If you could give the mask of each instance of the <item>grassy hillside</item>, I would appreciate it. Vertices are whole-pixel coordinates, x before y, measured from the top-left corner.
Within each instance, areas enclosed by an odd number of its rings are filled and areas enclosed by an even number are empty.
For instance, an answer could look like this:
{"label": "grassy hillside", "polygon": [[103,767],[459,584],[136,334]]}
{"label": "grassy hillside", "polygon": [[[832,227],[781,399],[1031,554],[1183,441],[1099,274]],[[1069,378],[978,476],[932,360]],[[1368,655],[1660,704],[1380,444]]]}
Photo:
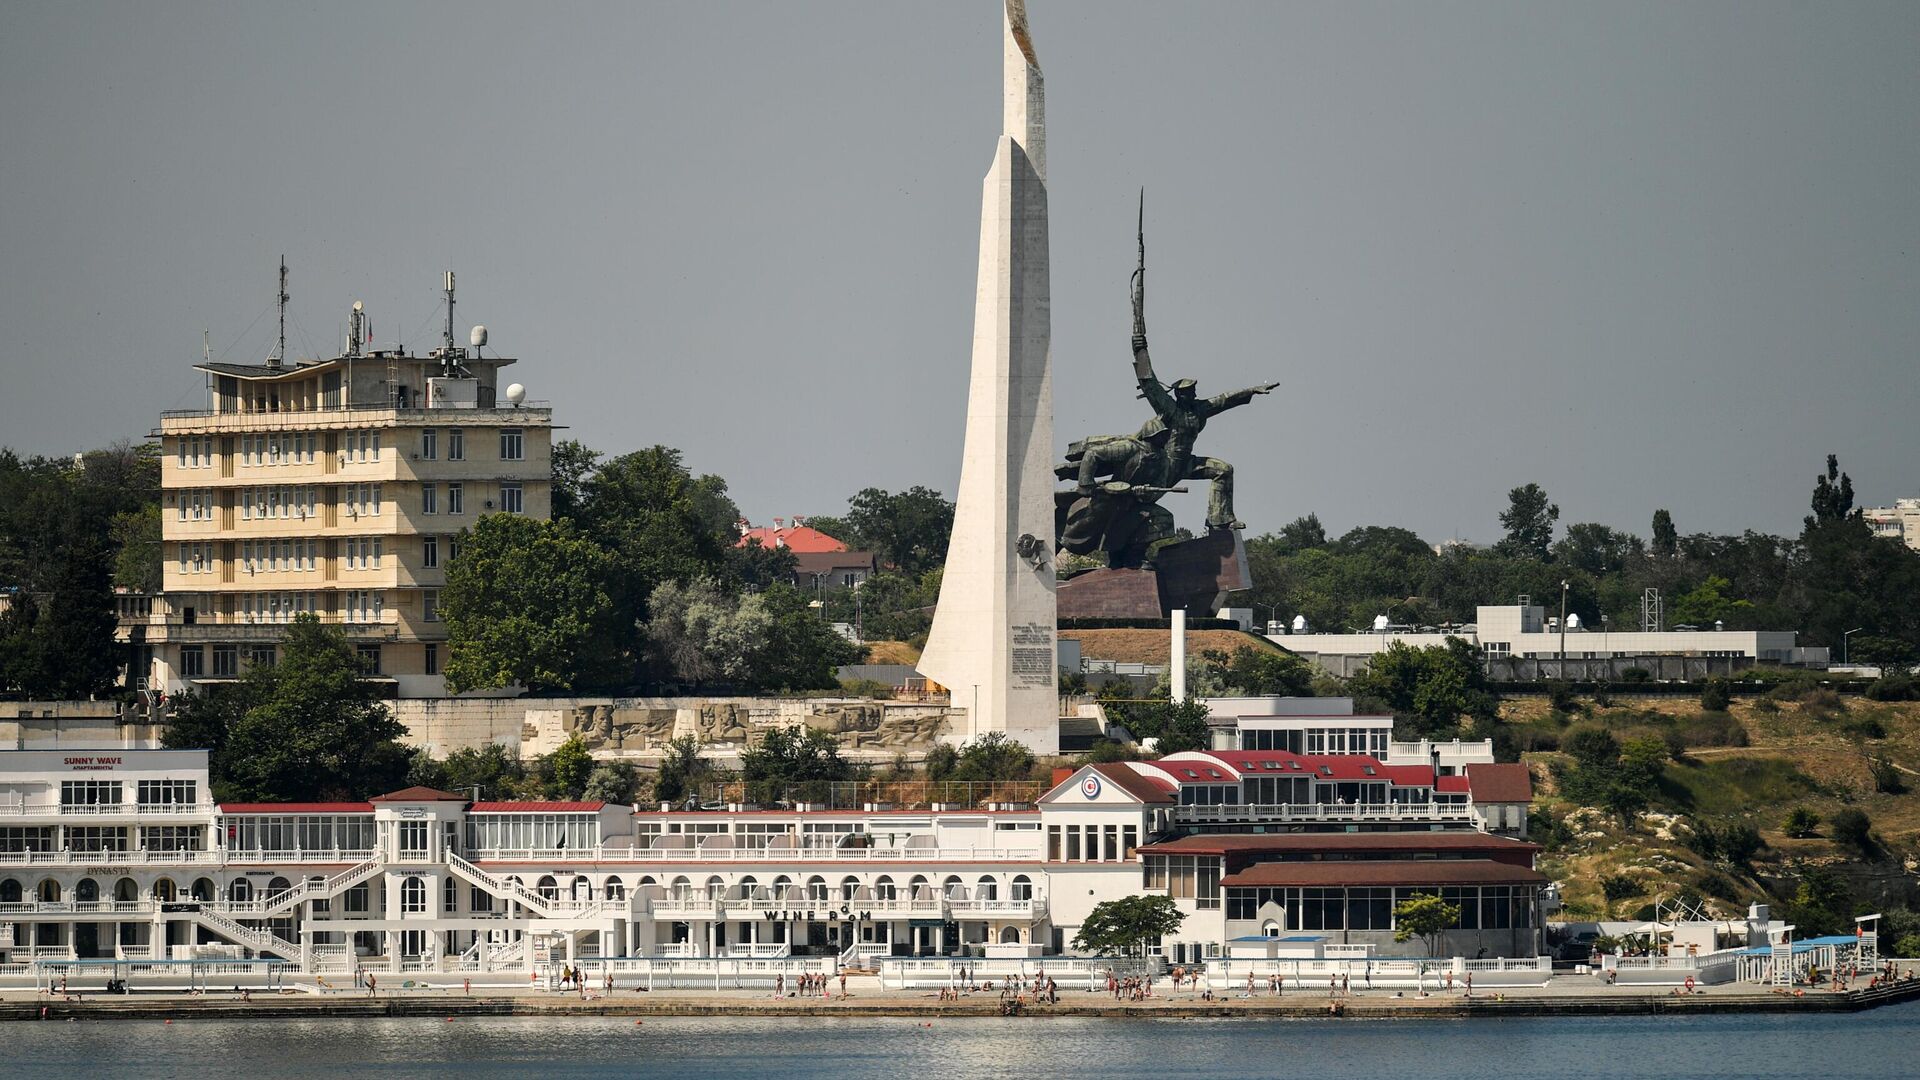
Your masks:
{"label": "grassy hillside", "polygon": [[[1536,776],[1535,839],[1546,845],[1542,868],[1563,883],[1569,918],[1634,918],[1655,899],[1687,893],[1729,914],[1758,899],[1791,906],[1804,881],[1831,882],[1843,892],[1833,910],[1920,908],[1920,702],[1880,703],[1813,689],[1735,701],[1726,712],[1704,711],[1698,700],[1647,697],[1562,701],[1560,710],[1544,697],[1506,701],[1502,711]],[[1618,817],[1564,798],[1554,762],[1568,763],[1560,747],[1570,734],[1586,727],[1602,727],[1623,743],[1650,736],[1663,742],[1670,756],[1661,768],[1649,809],[1627,826]],[[1872,828],[1865,844],[1845,841],[1833,823],[1848,811],[1864,813]],[[1787,821],[1797,807],[1820,817],[1807,836],[1789,836]],[[1740,825],[1757,831],[1759,844],[1714,842],[1713,838],[1739,834]]]}

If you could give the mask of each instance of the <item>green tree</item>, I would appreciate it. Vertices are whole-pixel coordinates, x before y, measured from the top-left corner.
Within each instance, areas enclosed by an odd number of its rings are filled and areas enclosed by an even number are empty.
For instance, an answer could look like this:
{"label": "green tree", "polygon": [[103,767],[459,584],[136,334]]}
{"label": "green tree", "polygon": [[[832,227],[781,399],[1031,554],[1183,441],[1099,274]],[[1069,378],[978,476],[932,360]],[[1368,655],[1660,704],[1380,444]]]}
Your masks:
{"label": "green tree", "polygon": [[1590,574],[1599,575],[1619,573],[1643,554],[1644,547],[1639,537],[1596,523],[1577,523],[1567,527],[1564,538],[1552,546],[1555,562]]}
{"label": "green tree", "polygon": [[1559,507],[1551,503],[1545,491],[1535,482],[1509,490],[1509,507],[1498,516],[1506,535],[1496,548],[1502,553],[1544,561],[1550,557],[1554,526],[1559,516]]}
{"label": "green tree", "polygon": [[573,521],[582,517],[587,496],[585,486],[602,455],[576,440],[568,439],[554,444],[551,453],[551,519]]}
{"label": "green tree", "polygon": [[1812,516],[1806,520],[1809,526],[1843,521],[1854,515],[1854,492],[1850,477],[1839,470],[1837,455],[1828,454],[1824,475],[1817,476],[1815,489],[1811,499]]}
{"label": "green tree", "polygon": [[492,742],[481,748],[464,747],[450,752],[445,759],[436,760],[423,754],[416,757],[409,779],[410,783],[457,793],[479,792],[475,797],[499,800],[537,793],[528,791],[527,771],[523,762],[503,745]]}
{"label": "green tree", "polygon": [[756,802],[769,803],[792,799],[819,801],[827,798],[830,782],[850,780],[853,776],[853,766],[840,756],[838,740],[831,733],[802,725],[766,728],[758,741],[741,754],[742,778],[747,784],[749,798]]}
{"label": "green tree", "polygon": [[837,688],[837,668],[857,661],[865,651],[842,637],[812,608],[804,595],[782,583],[736,597],[715,581],[703,581],[688,585],[668,581],[657,587],[648,604],[651,615],[646,626],[647,654],[657,680],[680,686],[728,686],[747,693]]}
{"label": "green tree", "polygon": [[913,577],[944,563],[953,521],[954,504],[932,489],[917,485],[897,494],[875,488],[863,489],[850,499],[847,515],[835,523],[853,532],[854,539],[833,534],[846,543],[858,542],[860,549],[873,551],[883,563]]}
{"label": "green tree", "polygon": [[1872,831],[1871,819],[1862,811],[1851,806],[1835,812],[1829,821],[1830,833],[1836,842],[1852,849],[1859,856],[1870,861],[1877,860],[1883,853],[1883,848]]}
{"label": "green tree", "polygon": [[1297,655],[1249,646],[1242,646],[1235,649],[1225,664],[1223,678],[1227,685],[1243,696],[1314,696],[1314,672],[1312,666]]}
{"label": "green tree", "polygon": [[1325,530],[1317,515],[1310,513],[1282,527],[1276,538],[1276,548],[1283,553],[1291,554],[1315,548],[1326,547],[1328,540]]}
{"label": "green tree", "polygon": [[960,749],[951,778],[958,781],[993,782],[1029,779],[1035,764],[1035,757],[1027,747],[999,732],[990,732],[970,741]]}
{"label": "green tree", "polygon": [[163,737],[169,748],[188,748],[194,743],[207,743],[216,799],[241,801],[312,801],[365,798],[402,787],[409,773],[411,752],[397,742],[406,732],[381,701],[379,686],[364,679],[355,650],[339,629],[323,625],[310,613],[302,613],[289,625],[277,664],[254,664],[235,688],[206,703],[186,706],[187,722],[171,725]]}
{"label": "green tree", "polygon": [[109,530],[111,545],[116,550],[111,581],[115,587],[137,593],[152,594],[160,592],[163,579],[162,556],[162,525],[159,507],[155,504],[116,514],[111,520]]}
{"label": "green tree", "polygon": [[929,749],[924,760],[924,769],[928,779],[937,782],[953,779],[959,764],[959,750],[950,744],[940,743]]}
{"label": "green tree", "polygon": [[1447,904],[1440,896],[1428,893],[1416,893],[1395,905],[1394,911],[1395,928],[1394,941],[1402,943],[1417,937],[1426,944],[1429,955],[1438,955],[1446,932],[1459,924],[1462,909],[1457,905]]}
{"label": "green tree", "polygon": [[1732,699],[1731,683],[1727,679],[1715,678],[1707,681],[1703,688],[1700,701],[1703,709],[1713,712],[1726,712],[1730,706]]}
{"label": "green tree", "polygon": [[1074,949],[1099,955],[1116,955],[1133,958],[1144,957],[1147,948],[1158,943],[1166,936],[1177,932],[1185,917],[1173,900],[1164,896],[1136,895],[1097,903],[1086,916],[1072,943]]}
{"label": "green tree", "polygon": [[1851,929],[1850,922],[1854,910],[1845,883],[1828,868],[1816,866],[1803,866],[1793,898],[1786,904],[1785,918],[1796,926],[1796,936],[1803,938],[1837,934]]}
{"label": "green tree", "polygon": [[1796,806],[1789,814],[1782,827],[1782,831],[1790,838],[1802,839],[1814,836],[1821,821],[1820,815],[1805,806]]}
{"label": "green tree", "polygon": [[552,786],[549,795],[562,800],[577,800],[581,797],[595,764],[583,740],[578,734],[573,734],[549,755],[545,770],[550,775]]}
{"label": "green tree", "polygon": [[617,570],[613,601],[623,627],[643,624],[647,619],[646,601],[656,587],[667,580],[687,582],[725,577],[728,552],[737,539],[730,522],[718,520],[728,515],[724,483],[712,477],[693,478],[677,449],[656,446],[605,460],[584,483],[581,532],[612,554]]}
{"label": "green tree", "polygon": [[641,781],[637,771],[632,764],[622,761],[611,761],[595,764],[584,786],[583,797],[588,800],[616,804],[629,805],[638,802],[641,785]]}
{"label": "green tree", "polygon": [[1669,511],[1663,508],[1654,512],[1651,529],[1652,538],[1650,548],[1652,554],[1664,558],[1672,558],[1678,551],[1678,534]]}
{"label": "green tree", "polygon": [[609,687],[623,683],[631,669],[631,628],[614,599],[621,589],[618,564],[602,548],[581,536],[569,521],[546,522],[511,514],[486,515],[463,536],[461,553],[448,563],[440,610],[448,625],[451,647],[444,674],[452,692],[519,685],[545,692]]}
{"label": "green tree", "polygon": [[797,572],[798,556],[788,547],[769,548],[762,545],[757,536],[744,543],[727,549],[726,563],[729,579],[748,589],[764,589],[776,583],[794,584]]}
{"label": "green tree", "polygon": [[1373,657],[1365,669],[1348,680],[1351,694],[1395,713],[1399,729],[1414,737],[1444,737],[1457,730],[1462,718],[1470,716],[1491,719],[1497,716],[1498,704],[1476,648],[1460,638],[1449,638],[1443,646],[1414,647],[1397,640]]}
{"label": "green tree", "polygon": [[670,741],[659,766],[655,783],[655,798],[662,802],[678,804],[687,799],[698,796],[703,785],[716,778],[717,771],[709,760],[702,756],[699,742],[694,736],[684,735]]}

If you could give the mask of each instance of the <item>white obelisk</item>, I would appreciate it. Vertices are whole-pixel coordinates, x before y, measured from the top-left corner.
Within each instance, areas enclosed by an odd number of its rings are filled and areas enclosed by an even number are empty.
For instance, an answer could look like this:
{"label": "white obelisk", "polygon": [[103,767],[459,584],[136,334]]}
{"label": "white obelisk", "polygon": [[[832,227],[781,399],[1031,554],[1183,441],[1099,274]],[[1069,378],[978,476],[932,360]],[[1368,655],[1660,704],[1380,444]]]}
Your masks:
{"label": "white obelisk", "polygon": [[953,705],[968,711],[965,738],[1000,731],[1044,755],[1058,751],[1053,446],[1050,362],[1050,294],[1043,82],[1028,29],[1023,0],[1006,0],[1003,42],[1004,82],[1003,132],[984,189],[971,372],[963,461],[955,518],[938,604],[919,671],[949,690]]}

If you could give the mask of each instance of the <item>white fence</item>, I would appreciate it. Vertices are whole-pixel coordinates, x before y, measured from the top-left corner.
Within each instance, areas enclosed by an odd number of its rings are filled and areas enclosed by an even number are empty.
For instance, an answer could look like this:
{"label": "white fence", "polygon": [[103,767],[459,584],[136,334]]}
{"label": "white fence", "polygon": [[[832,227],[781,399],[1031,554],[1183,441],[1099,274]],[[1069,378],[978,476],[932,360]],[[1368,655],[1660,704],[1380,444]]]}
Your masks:
{"label": "white fence", "polygon": [[1218,993],[1246,992],[1251,975],[1255,996],[1270,994],[1276,987],[1280,992],[1349,989],[1443,990],[1447,988],[1464,989],[1470,974],[1474,989],[1546,985],[1552,974],[1551,956],[1483,959],[1445,958],[1350,958],[1332,959],[1224,958],[1207,961],[1202,970],[1202,987]]}
{"label": "white fence", "polygon": [[987,959],[882,957],[878,959],[879,977],[883,986],[889,989],[934,989],[991,982],[997,985],[1016,977],[1027,983],[1052,979],[1061,990],[1104,991],[1109,971],[1122,976],[1163,970],[1157,958],[1145,961],[1135,959],[1083,957],[991,958]]}

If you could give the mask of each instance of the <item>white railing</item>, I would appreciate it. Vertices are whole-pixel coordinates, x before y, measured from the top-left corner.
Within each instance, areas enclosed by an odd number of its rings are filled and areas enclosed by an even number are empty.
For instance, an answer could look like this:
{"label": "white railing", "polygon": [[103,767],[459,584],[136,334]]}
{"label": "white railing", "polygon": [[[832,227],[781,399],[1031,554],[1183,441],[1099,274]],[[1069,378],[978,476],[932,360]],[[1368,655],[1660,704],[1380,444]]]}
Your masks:
{"label": "white railing", "polygon": [[[976,985],[989,981],[999,984],[1016,977],[1028,985],[1052,979],[1063,992],[1070,989],[1089,991],[1103,990],[1108,969],[1128,975],[1142,969],[1143,961],[1055,956],[1028,958],[986,958],[952,957],[926,958],[882,957],[877,960],[882,985],[889,989],[926,989],[959,985],[968,975]],[[1158,970],[1157,962],[1147,962],[1145,966]]]}
{"label": "white railing", "polygon": [[485,889],[498,898],[518,902],[539,916],[546,917],[553,913],[557,902],[541,895],[516,882],[498,878],[456,854],[449,851],[446,855],[447,864],[456,874]]}
{"label": "white railing", "polygon": [[320,864],[362,863],[374,858],[374,849],[305,849],[296,847],[287,849],[225,848],[226,862],[234,864],[279,863]]}
{"label": "white railing", "polygon": [[[801,917],[825,917],[828,912],[843,909],[865,913],[934,918],[944,916],[946,901],[940,898],[913,900],[902,897],[891,899],[846,900],[836,897],[813,898],[800,895],[789,895],[783,898],[727,899],[720,901],[727,918],[760,919],[767,912],[792,912]],[[653,901],[654,909],[659,912],[662,902],[677,903],[690,898],[669,898]]]}
{"label": "white railing", "polygon": [[1432,803],[1283,804],[1230,804],[1178,805],[1173,812],[1175,821],[1195,823],[1246,821],[1252,820],[1284,822],[1392,821],[1472,821],[1471,807],[1464,804]]}
{"label": "white railing", "polygon": [[956,918],[971,916],[980,917],[1034,918],[1044,914],[1046,907],[1044,900],[1036,899],[1017,900],[1009,899],[949,899],[947,903],[951,915]]}
{"label": "white railing", "polygon": [[169,850],[91,851],[45,851],[0,852],[0,865],[47,865],[70,864],[142,865],[169,864],[216,864],[222,861],[218,852]]}
{"label": "white railing", "polygon": [[269,951],[277,953],[285,960],[298,961],[301,947],[269,931],[248,927],[215,911],[200,909],[189,913],[211,929],[237,942],[251,947],[258,951]]}
{"label": "white railing", "polygon": [[791,951],[790,944],[785,942],[774,943],[759,942],[749,943],[730,944],[726,946],[724,955],[729,958],[746,958],[777,959],[789,956]]}
{"label": "white railing", "polygon": [[150,914],[157,908],[154,901],[57,901],[53,902],[30,902],[0,903],[0,916],[27,916],[43,914]]}
{"label": "white railing", "polygon": [[204,816],[211,817],[217,808],[214,803],[136,803],[68,804],[41,802],[30,802],[20,799],[0,801],[0,816],[24,816],[29,817],[52,816]]}
{"label": "white railing", "polygon": [[471,849],[468,854],[476,861],[526,863],[563,862],[618,862],[683,863],[736,862],[773,864],[803,862],[936,862],[1041,861],[1044,854],[1038,845],[1018,848],[857,848],[839,847],[743,848],[707,849],[691,848],[661,849],[625,847],[550,849]]}

